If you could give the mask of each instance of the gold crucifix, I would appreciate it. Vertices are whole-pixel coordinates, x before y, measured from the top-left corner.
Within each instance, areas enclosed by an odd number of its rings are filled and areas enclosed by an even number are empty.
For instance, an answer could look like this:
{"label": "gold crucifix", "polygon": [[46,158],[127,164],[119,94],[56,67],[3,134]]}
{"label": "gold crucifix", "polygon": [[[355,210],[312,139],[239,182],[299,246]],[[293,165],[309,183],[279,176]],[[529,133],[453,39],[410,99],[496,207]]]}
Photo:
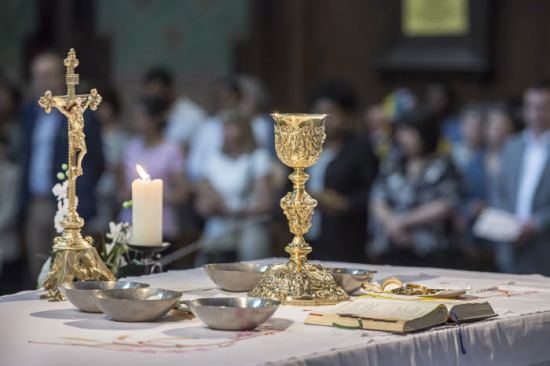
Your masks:
{"label": "gold crucifix", "polygon": [[92,237],[82,237],[81,230],[84,225],[84,220],[78,215],[77,208],[76,183],[77,178],[83,174],[82,163],[87,151],[84,129],[84,119],[83,115],[86,109],[96,110],[102,99],[96,89],[92,89],[89,94],[76,95],[76,87],[79,83],[79,75],[75,73],[75,68],[80,64],[75,51],[71,48],[64,62],[66,69],[67,94],[63,96],[53,96],[51,91],[47,91],[39,100],[39,105],[49,114],[53,106],[68,119],[68,139],[69,143],[68,156],[68,213],[61,223],[64,229],[63,234],[54,238],[52,266],[44,285],[48,292],[48,297],[53,300],[60,300],[62,296],[57,287],[64,282],[71,282],[75,280],[114,280],[115,278],[102,261],[92,243]]}

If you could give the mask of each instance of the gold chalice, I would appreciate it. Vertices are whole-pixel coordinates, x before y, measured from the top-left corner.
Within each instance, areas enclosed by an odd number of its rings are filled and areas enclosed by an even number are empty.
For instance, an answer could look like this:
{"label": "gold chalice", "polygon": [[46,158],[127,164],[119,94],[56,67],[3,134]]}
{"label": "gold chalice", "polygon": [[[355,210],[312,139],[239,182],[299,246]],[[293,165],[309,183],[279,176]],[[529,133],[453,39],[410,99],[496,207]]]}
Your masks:
{"label": "gold chalice", "polygon": [[334,304],[349,298],[346,292],[337,285],[330,271],[319,265],[315,265],[307,263],[307,256],[312,250],[311,246],[305,241],[304,236],[310,229],[312,217],[317,203],[305,190],[305,184],[309,177],[305,170],[317,162],[322,151],[322,145],[326,137],[324,130],[324,122],[327,116],[323,114],[282,114],[276,113],[271,115],[275,121],[275,145],[278,158],[286,165],[295,170],[288,177],[293,183],[293,191],[286,194],[280,201],[280,205],[289,223],[290,232],[294,234],[293,240],[286,246],[285,250],[290,256],[289,262],[285,264],[277,264],[272,266],[265,272],[257,286],[249,292],[250,296],[271,298],[286,304],[297,305],[325,305]]}

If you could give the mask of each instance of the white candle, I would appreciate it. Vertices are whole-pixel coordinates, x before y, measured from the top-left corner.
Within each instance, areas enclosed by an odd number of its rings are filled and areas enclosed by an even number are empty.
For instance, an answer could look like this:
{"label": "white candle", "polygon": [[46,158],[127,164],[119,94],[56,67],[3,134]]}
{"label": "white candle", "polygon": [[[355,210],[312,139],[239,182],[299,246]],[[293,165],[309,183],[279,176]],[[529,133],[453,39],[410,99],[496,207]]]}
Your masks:
{"label": "white candle", "polygon": [[137,179],[132,182],[132,237],[131,242],[133,245],[152,246],[158,246],[162,244],[162,212],[163,190],[163,181],[160,179],[151,180],[149,174],[139,165],[135,166],[141,178]]}

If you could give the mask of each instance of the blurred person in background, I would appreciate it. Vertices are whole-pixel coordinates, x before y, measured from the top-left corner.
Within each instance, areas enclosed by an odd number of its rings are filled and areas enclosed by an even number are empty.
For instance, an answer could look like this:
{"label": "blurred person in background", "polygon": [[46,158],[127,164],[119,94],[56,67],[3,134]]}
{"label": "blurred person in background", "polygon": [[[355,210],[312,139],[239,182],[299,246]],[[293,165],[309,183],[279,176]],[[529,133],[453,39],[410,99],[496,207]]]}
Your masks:
{"label": "blurred person in background", "polygon": [[251,117],[252,121],[252,129],[258,146],[267,150],[275,155],[274,138],[274,122],[268,112],[270,104],[269,96],[261,82],[257,79],[248,75],[241,75],[238,79],[240,87],[243,93],[241,104],[241,108],[243,112]]}
{"label": "blurred person in background", "polygon": [[364,116],[366,127],[367,138],[370,142],[377,157],[382,160],[389,154],[391,147],[392,123],[390,118],[389,118],[384,110],[383,105],[379,104],[369,106],[366,110]]}
{"label": "blurred person in background", "polygon": [[470,104],[463,109],[460,115],[460,128],[461,138],[460,142],[454,142],[451,147],[451,154],[454,164],[461,173],[465,172],[472,160],[476,159],[480,159],[484,151],[484,132],[486,121],[486,108],[480,104]]}
{"label": "blurred person in background", "polygon": [[455,114],[455,95],[453,90],[450,85],[442,82],[435,82],[427,85],[424,90],[423,95],[423,102],[428,111],[436,118],[441,129],[441,136],[445,139],[452,145],[458,143],[462,140],[462,134],[460,128],[460,120]]}
{"label": "blurred person in background", "polygon": [[526,128],[523,132],[509,140],[505,146],[500,161],[501,168],[496,187],[495,206],[513,214],[521,224],[521,232],[516,242],[497,245],[497,262],[501,270],[509,272],[550,274],[550,163],[549,159],[550,151],[550,83],[546,81],[541,81],[529,87],[524,94],[523,118],[526,124]]}
{"label": "blurred person in background", "polygon": [[382,104],[385,114],[390,120],[394,121],[400,118],[412,110],[417,108],[419,101],[417,97],[409,88],[400,86],[396,88],[383,98]]}
{"label": "blurred person in background", "polygon": [[[488,178],[490,190],[492,193],[497,179],[500,174],[502,167],[501,158],[502,160],[502,151],[506,143],[517,129],[517,124],[510,108],[502,102],[491,107],[488,112],[487,119],[487,126],[485,130],[486,152],[485,160],[486,170]],[[489,202],[491,203],[493,199],[489,196]]]}
{"label": "blurred person in background", "polygon": [[500,161],[504,144],[514,131],[514,121],[508,107],[503,104],[494,104],[487,109],[487,122],[483,129],[485,148],[479,153],[472,157],[462,173],[463,193],[460,214],[455,217],[455,229],[463,240],[462,247],[463,251],[467,256],[464,260],[465,264],[469,264],[473,268],[495,271],[495,248],[494,243],[476,236],[473,231],[473,227],[477,219],[486,207],[494,204],[495,189],[501,166]]}
{"label": "blurred person in background", "polygon": [[276,158],[274,131],[274,121],[269,112],[271,102],[270,97],[261,81],[253,76],[247,75],[241,75],[238,79],[240,87],[242,91],[242,97],[239,110],[246,116],[251,117],[251,125],[255,140],[259,148],[266,150],[273,157],[270,178],[270,185],[274,191],[278,192],[286,187],[288,180],[288,169]]}
{"label": "blurred person in background", "polygon": [[197,183],[197,210],[206,220],[202,240],[204,246],[198,256],[197,265],[215,261],[249,260],[269,257],[272,252],[271,243],[265,222],[272,207],[272,194],[269,183],[269,175],[272,162],[269,152],[263,148],[259,148],[254,136],[249,117],[237,111],[228,111],[222,117],[223,125],[222,148],[205,157],[203,179]]}
{"label": "blurred person in background", "polygon": [[18,154],[21,148],[21,129],[17,119],[20,107],[21,95],[18,89],[6,79],[0,76],[0,133],[7,141],[6,153],[9,158],[13,160],[20,160]]}
{"label": "blurred person in background", "polygon": [[209,154],[218,154],[223,144],[223,122],[222,115],[228,111],[238,110],[242,108],[243,92],[241,86],[237,78],[221,78],[214,83],[212,89],[212,98],[214,113],[211,117],[207,118],[201,126],[191,144],[190,154],[187,165],[189,176],[193,181],[200,181],[204,176],[204,161],[209,158]]}
{"label": "blurred person in background", "polygon": [[307,170],[310,178],[307,184],[307,190],[319,202],[307,238],[312,241],[315,249],[312,254],[312,258],[326,260],[364,262],[366,258],[368,197],[372,183],[377,173],[378,162],[367,140],[356,138],[352,133],[353,117],[358,108],[358,101],[355,92],[348,84],[341,82],[330,82],[320,87],[313,95],[311,103],[313,113],[328,114],[325,127],[327,137],[320,157],[317,163]]}
{"label": "blurred person in background", "polygon": [[9,145],[7,140],[4,136],[0,134],[0,294],[18,291],[22,281],[23,274],[21,269],[27,267],[20,263],[21,250],[17,236],[17,214],[18,196],[14,194],[14,190],[20,183],[20,169],[7,155]]}
{"label": "blurred person in background", "polygon": [[166,69],[159,66],[148,71],[144,80],[144,87],[146,94],[162,98],[168,102],[168,110],[166,118],[167,125],[165,131],[165,138],[180,145],[183,150],[184,154],[187,154],[192,139],[203,123],[206,118],[206,114],[203,108],[187,97],[183,95],[178,96],[175,89],[173,75]]}
{"label": "blurred person in background", "polygon": [[495,104],[488,109],[487,116],[487,124],[484,126],[482,135],[484,135],[485,147],[480,153],[473,156],[465,167],[463,174],[463,181],[465,190],[463,212],[468,226],[472,224],[483,209],[494,201],[495,186],[501,169],[501,162],[502,150],[506,142],[514,132],[515,128],[515,124],[512,115],[506,105],[502,104]]}
{"label": "blurred person in background", "polygon": [[102,131],[103,149],[106,161],[106,169],[99,182],[97,188],[98,202],[98,213],[93,223],[96,232],[104,232],[108,226],[108,223],[115,218],[120,208],[117,193],[118,193],[117,182],[118,171],[125,151],[129,141],[129,137],[122,127],[121,122],[121,103],[117,93],[112,87],[102,88],[102,102],[98,108],[96,114],[102,127]]}
{"label": "blurred person in background", "polygon": [[400,158],[386,160],[373,187],[371,198],[374,223],[374,240],[370,252],[382,263],[416,266],[442,266],[445,259],[445,250],[451,245],[448,227],[449,221],[459,202],[459,180],[452,163],[447,157],[437,154],[437,149],[440,138],[437,120],[427,111],[417,110],[406,115],[397,121],[396,142],[400,152]]}
{"label": "blurred person in background", "polygon": [[[54,107],[48,115],[37,103],[39,97],[49,90],[55,95],[64,95],[66,91],[63,61],[61,57],[53,52],[47,51],[37,55],[31,63],[32,95],[21,114],[22,140],[22,177],[21,212],[24,217],[28,259],[32,278],[36,278],[51,249],[54,230],[53,219],[56,208],[55,198],[52,193],[52,187],[58,181],[56,177],[63,164],[67,163],[68,140],[67,131],[67,120]],[[88,222],[96,215],[96,186],[105,166],[102,145],[101,128],[93,113],[88,110],[84,115],[85,122],[84,131],[88,144],[88,151],[83,163],[84,175],[77,180],[78,204],[78,211],[81,217]]]}
{"label": "blurred person in background", "polygon": [[[137,103],[134,119],[136,136],[129,143],[122,160],[120,170],[122,174],[119,186],[121,190],[120,195],[123,200],[131,199],[131,185],[133,180],[139,177],[135,167],[140,164],[153,179],[163,179],[163,239],[174,243],[179,234],[178,207],[188,199],[190,190],[183,171],[183,154],[177,143],[167,140],[164,133],[169,104],[164,98],[156,96],[145,96]],[[121,212],[121,221],[131,222],[131,210],[126,209]]]}

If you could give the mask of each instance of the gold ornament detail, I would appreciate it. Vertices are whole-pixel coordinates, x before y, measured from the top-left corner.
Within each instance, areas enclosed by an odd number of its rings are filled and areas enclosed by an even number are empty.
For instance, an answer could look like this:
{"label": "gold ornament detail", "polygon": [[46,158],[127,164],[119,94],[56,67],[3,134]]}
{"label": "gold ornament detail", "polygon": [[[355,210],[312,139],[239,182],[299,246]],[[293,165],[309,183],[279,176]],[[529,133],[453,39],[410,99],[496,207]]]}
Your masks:
{"label": "gold ornament detail", "polygon": [[69,143],[68,158],[68,213],[61,223],[64,229],[62,235],[54,238],[52,261],[52,266],[44,284],[45,288],[48,292],[47,297],[51,300],[64,300],[58,289],[60,284],[77,280],[116,280],[115,276],[108,269],[93,246],[91,237],[82,237],[81,230],[84,225],[84,221],[79,215],[77,211],[76,179],[83,174],[82,163],[87,151],[84,130],[84,112],[88,108],[94,111],[101,102],[101,98],[96,89],[92,89],[90,94],[80,95],[76,94],[75,86],[79,84],[79,75],[75,73],[75,68],[80,64],[72,47],[64,61],[64,65],[67,69],[66,76],[67,94],[63,96],[54,96],[49,90],[39,99],[38,104],[49,114],[54,107],[68,119],[68,139]]}
{"label": "gold ornament detail", "polygon": [[264,274],[258,284],[249,294],[256,297],[265,297],[278,300],[286,304],[297,305],[325,305],[338,303],[349,298],[345,291],[337,285],[331,273],[325,268],[319,265],[312,265],[307,262],[307,256],[312,250],[311,246],[305,241],[304,236],[310,229],[313,215],[317,202],[305,190],[305,184],[309,177],[304,170],[316,163],[322,151],[322,145],[326,137],[324,130],[324,121],[327,115],[292,114],[271,114],[275,121],[275,146],[278,158],[286,165],[294,169],[289,178],[293,184],[293,190],[285,195],[280,201],[280,205],[289,223],[289,228],[294,237],[292,241],[286,246],[285,250],[290,256],[289,262],[285,264],[278,264],[271,266]]}

